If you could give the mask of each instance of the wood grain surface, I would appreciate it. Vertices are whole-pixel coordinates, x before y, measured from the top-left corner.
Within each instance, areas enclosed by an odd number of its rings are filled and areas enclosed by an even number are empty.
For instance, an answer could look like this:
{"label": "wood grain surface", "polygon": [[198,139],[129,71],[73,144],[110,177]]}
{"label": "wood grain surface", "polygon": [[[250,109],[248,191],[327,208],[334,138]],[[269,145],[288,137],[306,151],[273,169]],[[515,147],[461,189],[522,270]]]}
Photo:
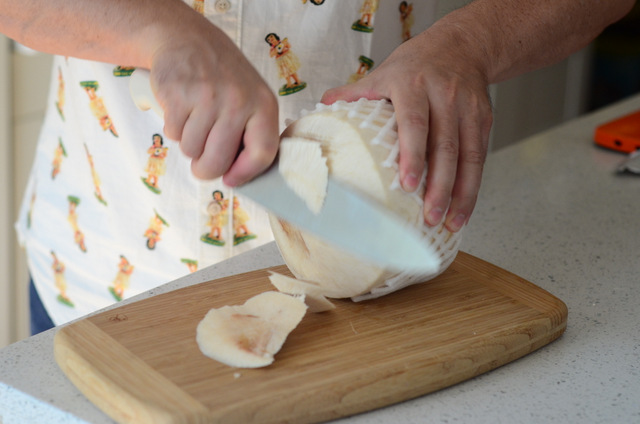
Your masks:
{"label": "wood grain surface", "polygon": [[[204,356],[196,344],[196,326],[210,308],[244,303],[251,296],[273,289],[268,280],[268,270],[260,270],[208,282],[153,297],[83,319],[59,329],[54,340],[55,357],[63,372],[91,401],[120,423],[308,423],[330,420],[381,407],[426,394],[473,377],[521,357],[559,337],[566,329],[567,309],[564,303],[547,292],[515,275],[461,251],[446,272],[427,283],[412,286],[382,298],[358,303],[336,299],[337,309],[327,312],[307,315],[289,337],[272,365],[258,369],[233,369]],[[281,266],[270,270],[290,275],[287,267]]]}

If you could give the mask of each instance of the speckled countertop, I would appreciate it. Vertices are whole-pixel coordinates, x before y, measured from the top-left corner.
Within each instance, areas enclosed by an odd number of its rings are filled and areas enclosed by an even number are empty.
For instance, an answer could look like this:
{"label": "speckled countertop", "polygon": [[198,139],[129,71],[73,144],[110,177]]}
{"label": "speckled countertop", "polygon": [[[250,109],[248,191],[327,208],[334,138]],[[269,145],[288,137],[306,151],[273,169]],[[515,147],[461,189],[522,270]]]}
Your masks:
{"label": "speckled countertop", "polygon": [[[640,108],[640,95],[530,138],[492,154],[487,161],[482,189],[475,213],[464,235],[463,250],[508,270],[547,290],[564,301],[569,309],[568,329],[560,339],[516,361],[473,379],[417,399],[338,421],[342,423],[442,423],[463,422],[486,423],[640,423],[640,218],[640,176],[616,175],[615,170],[625,155],[596,148],[592,142],[594,129],[597,125]],[[108,423],[112,422],[81,395],[56,366],[52,347],[54,329],[0,350],[0,423]],[[199,282],[282,263],[276,247],[270,244],[215,266],[207,268],[142,295],[138,299]]]}

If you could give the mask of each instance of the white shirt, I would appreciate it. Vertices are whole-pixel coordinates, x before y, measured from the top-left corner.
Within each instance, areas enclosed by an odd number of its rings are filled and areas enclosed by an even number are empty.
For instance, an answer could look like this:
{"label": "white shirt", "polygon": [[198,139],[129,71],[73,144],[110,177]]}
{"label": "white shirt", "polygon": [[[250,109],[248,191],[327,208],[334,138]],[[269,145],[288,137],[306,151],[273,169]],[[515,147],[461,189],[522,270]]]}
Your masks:
{"label": "white shirt", "polygon": [[[26,249],[30,271],[41,299],[56,326],[111,304],[117,299],[129,297],[273,240],[266,213],[247,199],[234,196],[234,192],[219,181],[198,181],[190,174],[190,163],[175,144],[162,134],[163,122],[152,111],[138,111],[129,96],[127,70],[114,65],[57,56],[54,62],[48,108],[17,227],[21,243]],[[401,20],[398,0],[206,0],[202,2],[186,1],[232,38],[278,96],[282,129],[304,109],[312,109],[327,89],[354,81],[380,63],[402,41],[407,29],[414,35],[426,29],[435,18],[436,1],[413,3],[410,19]],[[294,71],[299,82],[286,90],[285,83]],[[287,42],[291,52],[278,57],[276,53]],[[266,43],[265,38],[273,32],[281,42]],[[164,143],[153,145],[161,137]]]}

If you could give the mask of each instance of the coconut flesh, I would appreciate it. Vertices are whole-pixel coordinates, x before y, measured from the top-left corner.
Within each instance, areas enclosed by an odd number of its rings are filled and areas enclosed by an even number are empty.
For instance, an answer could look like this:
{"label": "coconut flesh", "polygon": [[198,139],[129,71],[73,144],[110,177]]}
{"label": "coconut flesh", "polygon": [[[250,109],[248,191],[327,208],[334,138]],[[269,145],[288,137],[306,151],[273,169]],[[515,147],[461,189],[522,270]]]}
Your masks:
{"label": "coconut flesh", "polygon": [[351,298],[357,301],[381,296],[412,284],[423,282],[436,277],[449,266],[457,254],[461,232],[451,234],[442,224],[431,228],[424,224],[423,211],[424,181],[414,193],[407,193],[400,187],[397,162],[399,149],[394,107],[386,100],[373,101],[361,99],[356,102],[338,102],[332,105],[319,104],[314,111],[303,113],[303,117],[290,124],[281,136],[281,152],[279,168],[287,183],[307,204],[312,211],[319,212],[327,188],[323,168],[331,177],[381,205],[415,228],[417,233],[439,253],[441,264],[436,272],[415,274],[390,270],[365,261],[327,243],[320,238],[305,232],[272,215],[270,220],[275,240],[287,265],[296,278],[315,283],[321,287],[321,294],[331,298]]}
{"label": "coconut flesh", "polygon": [[274,361],[274,356],[281,348],[290,332],[297,326],[304,316],[307,310],[303,297],[296,297],[278,292],[268,291],[255,296],[249,299],[242,305],[225,306],[218,308],[211,309],[197,326],[196,341],[202,353],[209,357],[232,367],[247,368],[257,368],[269,365]]}
{"label": "coconut flesh", "polygon": [[331,310],[336,307],[322,295],[316,284],[295,279],[272,271],[268,279],[279,292],[270,291],[264,292],[250,298],[242,305],[223,306],[211,309],[198,324],[196,334],[196,341],[200,350],[204,355],[229,366],[239,368],[256,368],[268,366],[274,361],[275,354],[279,352],[288,336],[297,326],[307,312],[317,313]]}

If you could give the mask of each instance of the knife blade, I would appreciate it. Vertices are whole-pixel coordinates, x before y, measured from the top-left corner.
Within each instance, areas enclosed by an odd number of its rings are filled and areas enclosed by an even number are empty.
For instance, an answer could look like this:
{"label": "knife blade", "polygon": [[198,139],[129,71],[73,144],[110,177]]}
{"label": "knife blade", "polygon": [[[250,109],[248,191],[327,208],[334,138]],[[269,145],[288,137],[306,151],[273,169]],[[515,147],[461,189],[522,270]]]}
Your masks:
{"label": "knife blade", "polygon": [[250,198],[284,220],[327,241],[367,261],[400,271],[423,272],[435,272],[440,266],[439,258],[427,242],[418,236],[415,228],[402,222],[394,215],[370,200],[356,193],[329,177],[327,191],[323,206],[318,215],[311,211],[303,200],[289,187],[279,171],[276,162],[268,171],[241,186],[234,188],[237,192]]}
{"label": "knife blade", "polygon": [[[321,238],[327,242],[345,250],[366,261],[390,269],[418,273],[436,272],[440,266],[440,259],[432,247],[418,235],[416,228],[402,221],[373,201],[347,188],[329,177],[327,191],[323,206],[318,214],[311,211],[306,204],[287,184],[278,169],[277,159],[269,170],[249,182],[235,188],[237,192],[251,199],[282,219]],[[149,72],[138,68],[130,77],[130,93],[136,105],[143,110],[152,109],[162,117],[163,111],[156,101],[150,86]]]}

